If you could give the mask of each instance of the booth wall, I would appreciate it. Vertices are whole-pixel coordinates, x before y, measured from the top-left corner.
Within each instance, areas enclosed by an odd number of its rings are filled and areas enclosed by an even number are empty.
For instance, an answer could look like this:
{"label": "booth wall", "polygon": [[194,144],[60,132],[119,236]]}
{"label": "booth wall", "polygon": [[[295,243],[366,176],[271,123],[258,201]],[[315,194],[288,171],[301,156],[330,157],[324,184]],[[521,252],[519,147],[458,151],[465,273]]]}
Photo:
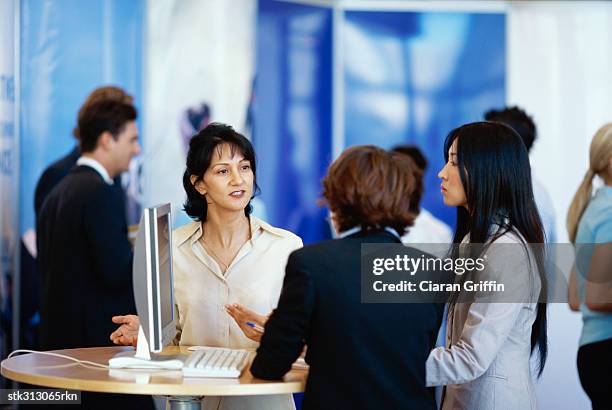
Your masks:
{"label": "booth wall", "polygon": [[0,357],[5,357],[6,347],[12,343],[8,336],[12,334],[12,323],[11,316],[12,308],[9,290],[13,280],[16,267],[16,255],[18,248],[19,238],[17,218],[18,212],[18,184],[19,170],[17,166],[18,155],[17,128],[15,111],[16,93],[15,62],[15,2],[11,0],[0,0],[0,324]]}
{"label": "booth wall", "polygon": [[[538,136],[531,155],[532,167],[536,176],[548,189],[555,207],[558,241],[567,242],[565,223],[570,202],[588,167],[588,152],[591,139],[597,129],[605,123],[612,121],[612,83],[609,76],[612,71],[612,55],[609,48],[612,43],[612,4],[601,2],[512,2],[508,12],[508,103],[521,105],[532,115],[538,127]],[[570,311],[566,304],[549,304],[549,357],[542,377],[537,384],[539,407],[543,409],[589,409],[591,404],[580,386],[576,364],[579,337],[582,325],[580,315]]]}
{"label": "booth wall", "polygon": [[145,123],[144,138],[146,142],[144,152],[145,174],[145,206],[171,201],[175,227],[191,221],[181,209],[185,198],[182,182],[189,139],[196,131],[187,120],[188,110],[199,111],[204,104],[209,111],[209,117],[205,122],[213,121],[227,123],[243,134],[248,131],[247,115],[253,79],[254,65],[256,0],[237,0],[229,2],[221,0],[200,1],[196,0],[170,0],[162,2],[148,0],[146,10],[146,65],[144,73],[147,118]]}
{"label": "booth wall", "polygon": [[[74,147],[76,142],[72,134],[78,110],[88,94],[96,87],[109,84],[118,85],[134,96],[136,106],[141,108],[142,42],[143,1],[95,0],[84,2],[77,0],[21,0],[20,57],[21,91],[20,122],[21,168],[20,197],[20,229],[22,234],[35,227],[34,202],[34,189],[43,170],[54,161],[65,155]],[[130,218],[133,222],[139,215],[139,209],[134,209]]]}
{"label": "booth wall", "polygon": [[259,159],[258,178],[270,223],[298,234],[306,244],[328,238],[332,235],[326,218],[327,210],[318,204],[322,191],[321,181],[331,160],[332,104],[332,11],[328,8],[286,3],[269,0],[260,0],[257,21],[257,58],[256,81],[253,109],[253,140]]}
{"label": "booth wall", "polygon": [[425,176],[425,191],[421,205],[453,227],[455,222],[455,210],[444,205],[439,189],[440,179],[436,176],[444,164],[444,140],[452,129],[467,122],[481,121],[486,110],[504,105],[506,95],[506,34],[505,13],[442,12],[432,11],[408,12],[346,11],[342,32],[342,55],[344,80],[344,147],[360,144],[375,144],[387,149],[399,144],[412,144],[418,146],[429,161],[429,166]]}

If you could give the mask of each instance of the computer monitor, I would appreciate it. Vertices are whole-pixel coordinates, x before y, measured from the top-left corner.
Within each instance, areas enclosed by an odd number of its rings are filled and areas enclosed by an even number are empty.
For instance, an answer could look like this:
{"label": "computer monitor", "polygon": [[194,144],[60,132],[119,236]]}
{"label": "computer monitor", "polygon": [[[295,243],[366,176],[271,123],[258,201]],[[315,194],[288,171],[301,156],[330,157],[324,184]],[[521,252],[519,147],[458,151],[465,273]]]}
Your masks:
{"label": "computer monitor", "polygon": [[183,365],[174,360],[161,360],[153,354],[161,352],[163,348],[171,343],[176,333],[174,310],[172,259],[171,207],[168,203],[144,209],[135,242],[133,266],[133,283],[135,302],[140,324],[136,352],[123,353],[109,360],[109,367],[120,368],[132,367],[139,368],[159,367],[164,368],[179,368]]}
{"label": "computer monitor", "polygon": [[135,243],[133,266],[133,283],[136,308],[145,337],[148,344],[148,350],[152,353],[158,353],[173,340],[176,330],[174,319],[173,281],[172,270],[170,204],[164,204],[144,209]]}

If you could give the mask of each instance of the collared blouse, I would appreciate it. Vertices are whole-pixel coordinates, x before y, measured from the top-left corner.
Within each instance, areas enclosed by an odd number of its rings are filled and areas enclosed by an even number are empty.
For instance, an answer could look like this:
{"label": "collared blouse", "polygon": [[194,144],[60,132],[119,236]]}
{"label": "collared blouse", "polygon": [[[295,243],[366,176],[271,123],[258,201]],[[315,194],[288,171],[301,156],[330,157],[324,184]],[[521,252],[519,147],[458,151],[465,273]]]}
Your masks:
{"label": "collared blouse", "polygon": [[[175,339],[176,344],[189,346],[198,345],[237,348],[256,348],[258,343],[247,338],[231,316],[223,309],[226,304],[239,303],[260,314],[269,314],[277,305],[284,277],[287,260],[290,253],[303,246],[301,239],[293,233],[272,226],[254,216],[250,216],[251,238],[241,248],[224,274],[214,258],[208,254],[199,241],[203,234],[201,222],[192,222],[175,230],[173,240],[173,265],[175,305],[177,333]],[[291,395],[261,396],[220,398],[208,397],[203,401],[203,408],[240,409],[262,408],[271,409],[294,409]]]}

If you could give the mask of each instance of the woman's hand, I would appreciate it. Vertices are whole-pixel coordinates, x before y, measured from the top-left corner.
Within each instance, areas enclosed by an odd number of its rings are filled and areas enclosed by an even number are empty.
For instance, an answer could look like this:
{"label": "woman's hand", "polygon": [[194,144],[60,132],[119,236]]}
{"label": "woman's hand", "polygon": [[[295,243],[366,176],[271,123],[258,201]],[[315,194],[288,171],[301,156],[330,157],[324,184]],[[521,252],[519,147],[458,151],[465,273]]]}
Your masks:
{"label": "woman's hand", "polygon": [[[235,303],[230,305],[225,305],[226,312],[232,317],[243,332],[247,338],[259,342],[263,334],[263,329],[268,317],[257,313],[239,304]],[[247,322],[256,326],[254,327],[249,325]]]}
{"label": "woman's hand", "polygon": [[138,338],[138,331],[140,324],[138,316],[134,315],[125,315],[123,316],[116,316],[112,317],[113,323],[120,324],[119,328],[110,334],[110,340],[114,343],[120,345],[127,345],[136,346]]}

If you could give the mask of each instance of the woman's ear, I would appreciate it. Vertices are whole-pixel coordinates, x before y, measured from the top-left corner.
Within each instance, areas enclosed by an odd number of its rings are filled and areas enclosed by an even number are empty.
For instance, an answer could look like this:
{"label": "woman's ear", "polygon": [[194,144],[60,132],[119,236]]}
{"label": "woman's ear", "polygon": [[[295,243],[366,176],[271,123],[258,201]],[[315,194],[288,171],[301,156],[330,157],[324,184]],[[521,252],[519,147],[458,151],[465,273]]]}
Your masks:
{"label": "woman's ear", "polygon": [[206,195],[206,189],[202,180],[198,180],[198,178],[195,174],[190,176],[190,181],[196,190],[196,191],[202,195]]}

